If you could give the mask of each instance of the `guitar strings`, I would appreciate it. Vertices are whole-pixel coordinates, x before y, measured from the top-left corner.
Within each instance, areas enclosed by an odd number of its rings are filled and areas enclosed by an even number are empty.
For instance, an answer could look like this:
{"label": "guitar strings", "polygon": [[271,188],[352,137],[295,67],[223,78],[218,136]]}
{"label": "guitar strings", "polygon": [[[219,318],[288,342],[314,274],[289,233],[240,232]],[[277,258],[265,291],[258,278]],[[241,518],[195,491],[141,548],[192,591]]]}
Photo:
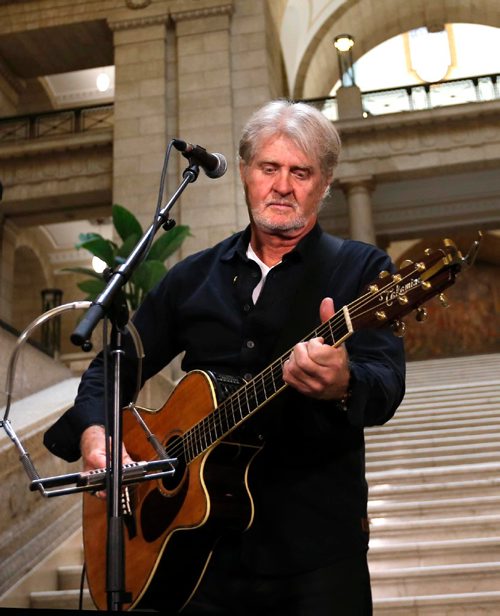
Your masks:
{"label": "guitar strings", "polygon": [[[226,399],[209,414],[190,428],[172,448],[168,454],[178,458],[183,457],[188,463],[206,450],[220,438],[230,432],[256,411],[270,398],[286,387],[282,377],[282,371],[284,363],[290,356],[292,348],[271,363],[268,367]],[[392,278],[392,282],[375,292],[369,291],[355,300],[347,306],[351,319],[360,318],[371,310],[367,307],[383,295],[386,294],[416,274],[420,270],[416,268],[402,277],[396,279]],[[313,330],[303,341],[316,337],[323,337],[326,342],[342,338],[347,333],[342,309],[330,319]],[[389,298],[380,301],[379,306],[389,305]],[[252,398],[256,402],[252,410],[251,403]],[[268,395],[267,390],[272,390],[272,396]],[[245,415],[243,407],[248,409]],[[226,428],[222,425],[225,419]]]}

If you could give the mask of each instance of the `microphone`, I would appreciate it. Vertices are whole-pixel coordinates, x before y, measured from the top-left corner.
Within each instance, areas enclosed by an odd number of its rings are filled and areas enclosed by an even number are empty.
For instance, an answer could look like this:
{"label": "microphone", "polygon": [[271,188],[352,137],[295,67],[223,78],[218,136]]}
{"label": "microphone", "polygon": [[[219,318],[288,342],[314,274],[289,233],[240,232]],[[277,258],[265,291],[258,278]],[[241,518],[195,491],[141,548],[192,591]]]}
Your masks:
{"label": "microphone", "polygon": [[214,179],[218,178],[225,174],[227,167],[227,163],[226,159],[222,154],[216,153],[211,153],[201,146],[188,143],[178,139],[173,139],[173,144],[176,149],[181,152],[184,157],[197,164],[202,168],[207,176]]}

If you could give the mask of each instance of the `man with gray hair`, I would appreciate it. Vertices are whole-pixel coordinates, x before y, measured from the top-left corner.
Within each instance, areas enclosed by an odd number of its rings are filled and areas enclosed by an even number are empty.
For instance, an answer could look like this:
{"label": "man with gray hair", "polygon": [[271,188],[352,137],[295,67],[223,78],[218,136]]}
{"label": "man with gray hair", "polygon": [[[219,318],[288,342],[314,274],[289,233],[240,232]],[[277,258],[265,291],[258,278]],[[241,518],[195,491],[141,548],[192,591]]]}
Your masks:
{"label": "man with gray hair", "polygon": [[[203,566],[181,612],[186,615],[365,616],[373,612],[367,559],[368,529],[363,427],[389,421],[404,395],[405,362],[402,344],[387,327],[355,331],[340,345],[318,328],[323,323],[335,323],[336,311],[353,302],[381,271],[393,269],[389,257],[376,247],[364,243],[336,238],[324,233],[318,223],[318,212],[333,180],[340,150],[340,139],[333,125],[318,111],[305,104],[279,100],[266,104],[248,120],[239,143],[240,173],[250,217],[250,226],[216,245],[177,263],[146,299],[133,319],[144,346],[143,380],[148,379],[183,351],[183,370],[211,373],[222,402],[232,384],[254,384],[245,390],[247,402],[252,395],[259,410],[226,436],[232,444],[249,445],[259,451],[245,470],[243,482],[248,492],[251,512],[245,532],[221,533],[205,570]],[[103,398],[102,357],[96,358],[84,376],[74,407],[61,419],[80,443],[85,469],[106,467]],[[133,395],[133,362],[125,362],[124,397]],[[257,389],[268,367],[278,360],[279,369],[258,394]],[[150,605],[170,614],[160,597]],[[186,552],[177,561],[179,568],[191,557]],[[57,453],[56,437],[48,445]],[[163,581],[167,596],[169,579]],[[219,466],[215,475],[226,472]]]}

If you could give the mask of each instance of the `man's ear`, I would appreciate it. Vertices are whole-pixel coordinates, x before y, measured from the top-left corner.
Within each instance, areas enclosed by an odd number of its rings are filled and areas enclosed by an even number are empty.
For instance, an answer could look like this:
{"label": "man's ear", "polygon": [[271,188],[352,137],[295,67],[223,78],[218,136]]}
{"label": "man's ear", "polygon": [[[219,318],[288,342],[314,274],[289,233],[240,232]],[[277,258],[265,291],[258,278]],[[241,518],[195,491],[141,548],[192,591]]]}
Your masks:
{"label": "man's ear", "polygon": [[239,163],[239,167],[240,177],[243,184],[245,183],[245,179],[246,165],[244,162],[245,161],[240,160]]}

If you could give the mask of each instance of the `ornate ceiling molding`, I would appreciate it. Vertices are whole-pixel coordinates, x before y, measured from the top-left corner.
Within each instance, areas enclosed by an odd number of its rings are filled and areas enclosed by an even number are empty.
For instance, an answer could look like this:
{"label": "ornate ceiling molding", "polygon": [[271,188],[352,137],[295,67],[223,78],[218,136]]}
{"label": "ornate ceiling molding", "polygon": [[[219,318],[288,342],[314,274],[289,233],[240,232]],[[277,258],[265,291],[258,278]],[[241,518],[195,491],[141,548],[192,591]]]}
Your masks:
{"label": "ornate ceiling molding", "polygon": [[125,3],[127,7],[134,10],[138,9],[142,9],[145,8],[151,4],[152,0],[125,0]]}
{"label": "ornate ceiling molding", "polygon": [[112,31],[118,31],[158,25],[163,25],[167,23],[169,19],[168,14],[160,14],[162,15],[138,17],[131,19],[119,20],[113,21],[108,19],[108,25]]}
{"label": "ornate ceiling molding", "polygon": [[178,22],[209,17],[225,15],[231,15],[233,11],[232,3],[227,3],[227,4],[216,6],[184,11],[174,12],[171,13],[171,17],[174,22]]}

